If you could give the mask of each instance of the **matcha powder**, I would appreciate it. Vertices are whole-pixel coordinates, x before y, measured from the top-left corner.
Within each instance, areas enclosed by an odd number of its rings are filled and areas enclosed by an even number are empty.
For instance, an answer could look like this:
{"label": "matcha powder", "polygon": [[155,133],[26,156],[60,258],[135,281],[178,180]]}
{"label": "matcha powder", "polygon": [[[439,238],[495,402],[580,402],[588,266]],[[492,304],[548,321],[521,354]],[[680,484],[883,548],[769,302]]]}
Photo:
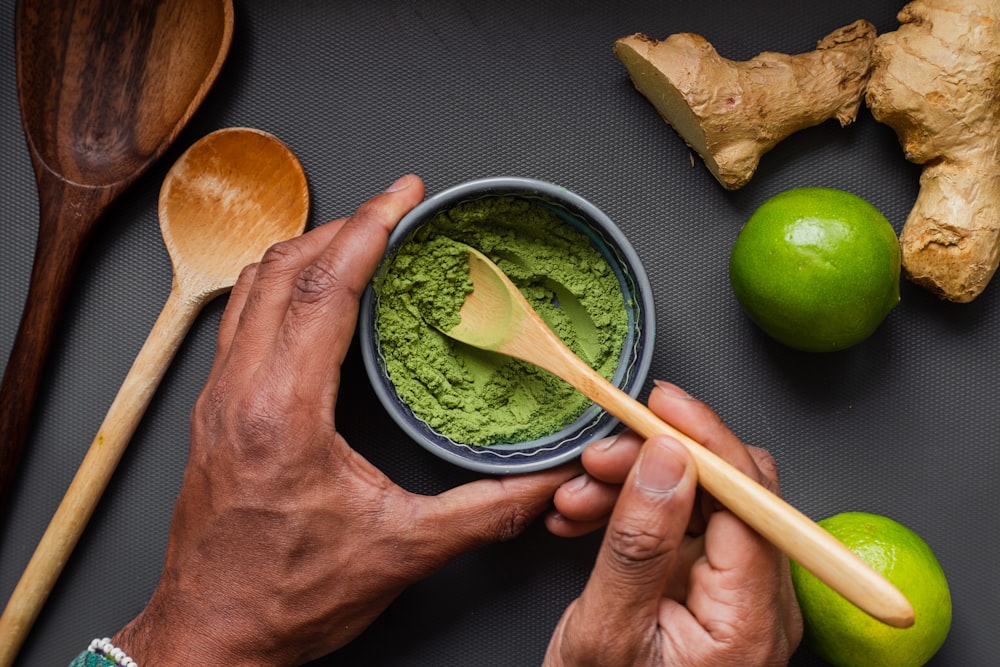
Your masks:
{"label": "matcha powder", "polygon": [[546,322],[574,352],[609,380],[614,375],[627,333],[628,315],[617,276],[586,236],[543,205],[513,197],[492,197],[461,204],[444,212],[415,232],[395,253],[376,282],[377,301],[376,326],[388,375],[400,397],[420,419],[456,442],[482,446],[533,439],[549,435],[576,419],[592,403],[562,380],[528,363],[473,348],[447,338],[429,323],[448,329],[460,322],[459,310],[471,288],[465,244],[483,252],[503,270]]}

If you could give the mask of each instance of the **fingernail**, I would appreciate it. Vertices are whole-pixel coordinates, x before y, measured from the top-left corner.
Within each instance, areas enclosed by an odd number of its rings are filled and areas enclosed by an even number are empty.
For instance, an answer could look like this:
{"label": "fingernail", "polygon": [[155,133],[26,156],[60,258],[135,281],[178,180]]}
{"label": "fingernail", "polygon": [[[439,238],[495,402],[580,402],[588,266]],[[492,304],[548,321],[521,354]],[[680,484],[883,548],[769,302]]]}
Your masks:
{"label": "fingernail", "polygon": [[589,475],[583,474],[565,483],[562,488],[569,493],[576,493],[583,489],[587,484],[589,480]]}
{"label": "fingernail", "polygon": [[642,489],[656,493],[668,493],[674,490],[684,475],[685,465],[666,444],[652,440],[641,452],[635,479],[635,484]]}
{"label": "fingernail", "polygon": [[406,189],[410,184],[408,176],[404,175],[398,179],[391,185],[386,189],[386,192],[397,192]]}
{"label": "fingernail", "polygon": [[671,383],[659,380],[654,380],[653,383],[657,388],[671,396],[679,398],[692,398],[690,394],[689,394],[679,387]]}
{"label": "fingernail", "polygon": [[596,441],[589,446],[599,451],[606,451],[612,448],[618,442],[618,435],[612,435]]}

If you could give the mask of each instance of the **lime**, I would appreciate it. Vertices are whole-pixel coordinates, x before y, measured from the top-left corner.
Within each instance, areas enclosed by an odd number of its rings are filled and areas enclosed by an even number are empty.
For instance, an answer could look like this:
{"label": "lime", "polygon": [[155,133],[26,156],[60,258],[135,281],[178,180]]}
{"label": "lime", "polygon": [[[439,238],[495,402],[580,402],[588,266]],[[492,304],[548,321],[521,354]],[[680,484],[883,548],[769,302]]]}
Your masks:
{"label": "lime", "polygon": [[878,621],[856,607],[795,563],[791,563],[791,575],[803,617],[805,646],[835,667],[921,667],[942,647],[950,627],[952,614],[950,591],[943,570],[927,543],[913,531],[888,517],[861,512],[845,512],[817,522],[874,568],[888,578],[910,602],[914,610],[915,622],[910,628],[895,628]]}
{"label": "lime", "polygon": [[788,190],[768,199],[756,210],[742,228],[731,251],[729,273],[731,286],[744,312],[767,334],[789,347],[810,352],[826,352],[845,349],[869,337],[899,301],[900,249],[895,231],[879,210],[862,198],[841,190],[811,187]]}

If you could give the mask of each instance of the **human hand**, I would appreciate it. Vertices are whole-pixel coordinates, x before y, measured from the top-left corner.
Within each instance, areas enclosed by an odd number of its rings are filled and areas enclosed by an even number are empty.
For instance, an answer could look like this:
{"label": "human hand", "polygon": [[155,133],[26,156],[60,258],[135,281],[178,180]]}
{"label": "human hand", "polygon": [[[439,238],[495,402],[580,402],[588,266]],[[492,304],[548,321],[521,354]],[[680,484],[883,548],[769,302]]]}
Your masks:
{"label": "human hand", "polygon": [[[582,595],[567,608],[553,635],[544,662],[546,667],[601,665],[659,666],[684,665],[705,667],[785,665],[801,639],[802,623],[783,554],[704,493],[696,493],[696,468],[685,447],[671,437],[657,436],[643,443],[637,435],[628,431],[590,446],[583,455],[587,474],[563,486],[555,496],[557,512],[546,518],[550,530],[561,535],[580,535],[603,521],[609,506],[614,505],[597,561]],[[777,494],[778,490],[774,459],[761,450],[744,446],[709,408],[672,385],[657,382],[648,404],[657,415],[698,441]]]}
{"label": "human hand", "polygon": [[516,535],[549,504],[556,488],[580,470],[571,466],[526,476],[479,480],[430,498],[404,491],[352,449],[337,430],[334,410],[341,387],[340,369],[353,336],[361,294],[383,254],[391,228],[424,197],[423,182],[408,175],[361,206],[353,216],[332,222],[270,249],[258,264],[247,268],[235,286],[221,321],[214,364],[192,412],[189,458],[170,529],[163,575],[146,609],[112,640],[140,664],[298,665],[331,652],[354,638],[409,584],[424,577],[454,557],[477,546]]}

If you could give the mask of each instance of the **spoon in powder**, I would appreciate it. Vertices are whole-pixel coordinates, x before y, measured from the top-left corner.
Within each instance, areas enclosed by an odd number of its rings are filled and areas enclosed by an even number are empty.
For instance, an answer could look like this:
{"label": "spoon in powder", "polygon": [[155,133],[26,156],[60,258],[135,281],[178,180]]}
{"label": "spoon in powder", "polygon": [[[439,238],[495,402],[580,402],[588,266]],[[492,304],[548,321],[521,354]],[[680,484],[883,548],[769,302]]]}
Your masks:
{"label": "spoon in powder", "polygon": [[893,627],[906,628],[914,623],[914,612],[909,602],[889,581],[816,523],[693,439],[661,420],[646,407],[616,387],[575,355],[549,328],[506,275],[482,253],[469,247],[469,273],[473,288],[459,309],[459,324],[429,322],[451,338],[471,346],[508,355],[541,367],[564,380],[646,439],[657,434],[667,434],[683,443],[696,463],[699,483],[721,503],[787,555],[869,615]]}

